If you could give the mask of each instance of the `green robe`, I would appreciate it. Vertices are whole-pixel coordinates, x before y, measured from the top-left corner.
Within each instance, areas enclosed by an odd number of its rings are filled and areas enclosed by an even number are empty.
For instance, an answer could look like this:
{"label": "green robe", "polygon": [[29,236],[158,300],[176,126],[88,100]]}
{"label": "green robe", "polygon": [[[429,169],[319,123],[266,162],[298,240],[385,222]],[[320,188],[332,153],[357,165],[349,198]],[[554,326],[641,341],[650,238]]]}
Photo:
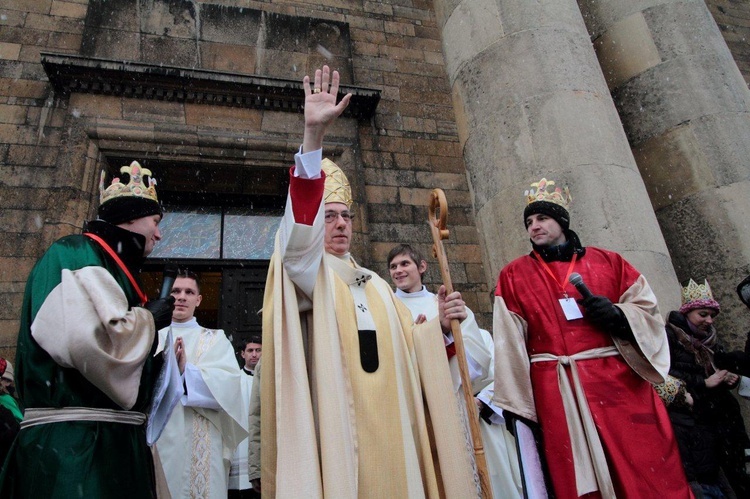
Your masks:
{"label": "green robe", "polygon": [[[13,446],[0,475],[0,497],[69,498],[142,498],[155,497],[153,459],[146,442],[145,426],[103,422],[58,422],[23,428]],[[26,408],[48,408],[81,407],[124,410],[82,374],[80,369],[61,366],[32,336],[32,325],[40,309],[61,282],[64,268],[73,271],[93,267],[105,268],[123,292],[123,309],[138,306],[139,299],[127,277],[97,243],[82,235],[73,235],[61,239],[54,243],[33,269],[27,283],[23,304],[16,362],[16,381],[20,396]],[[134,404],[130,410],[145,413],[151,400],[153,386],[161,361],[152,356],[156,343],[151,341],[151,351],[141,360],[140,382]],[[63,330],[63,323],[78,321],[74,305],[70,314],[60,318],[61,327],[57,334]],[[141,322],[137,333],[155,335]],[[124,230],[109,225],[108,233]]]}

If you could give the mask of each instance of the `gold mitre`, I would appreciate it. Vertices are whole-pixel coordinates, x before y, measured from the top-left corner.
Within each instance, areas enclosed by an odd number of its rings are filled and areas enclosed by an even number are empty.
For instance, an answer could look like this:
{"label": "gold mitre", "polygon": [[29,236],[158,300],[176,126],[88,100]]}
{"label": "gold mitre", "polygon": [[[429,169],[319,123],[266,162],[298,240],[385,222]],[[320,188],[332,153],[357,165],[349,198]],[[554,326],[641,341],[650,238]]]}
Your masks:
{"label": "gold mitre", "polygon": [[528,204],[538,201],[547,201],[561,206],[567,210],[572,199],[567,186],[562,189],[559,187],[555,187],[555,181],[542,178],[540,181],[532,183],[529,189],[523,192]]}
{"label": "gold mitre", "polygon": [[[130,177],[128,184],[123,184],[118,177],[113,178],[111,185],[105,188],[105,181],[106,173],[102,171],[100,179],[100,206],[106,202],[117,198],[126,197],[142,198],[146,200],[150,200],[158,203],[157,193],[155,187],[157,183],[152,177],[151,171],[142,167],[137,161],[133,161],[129,166],[123,166],[119,169],[121,174],[126,174]],[[148,187],[144,183],[144,176],[148,176]]]}
{"label": "gold mitre", "polygon": [[703,284],[698,284],[691,278],[687,285],[681,289],[681,294],[682,304],[679,311],[684,314],[692,310],[699,308],[709,308],[720,312],[720,305],[714,298],[709,284],[706,279]]}
{"label": "gold mitre", "polygon": [[322,170],[326,173],[324,193],[324,203],[336,202],[345,204],[347,208],[351,208],[353,201],[350,184],[345,174],[334,162],[327,158],[322,159]]}

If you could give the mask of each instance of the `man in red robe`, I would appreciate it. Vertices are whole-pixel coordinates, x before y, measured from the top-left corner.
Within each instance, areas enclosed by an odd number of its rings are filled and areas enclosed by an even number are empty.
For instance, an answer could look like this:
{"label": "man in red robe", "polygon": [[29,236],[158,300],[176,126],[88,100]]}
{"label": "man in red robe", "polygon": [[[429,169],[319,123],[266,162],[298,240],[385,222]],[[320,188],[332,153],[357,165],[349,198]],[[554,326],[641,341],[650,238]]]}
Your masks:
{"label": "man in red robe", "polygon": [[[649,381],[660,382],[669,370],[669,353],[663,322],[653,292],[643,276],[618,253],[592,247],[583,247],[574,231],[569,229],[569,193],[544,179],[532,185],[523,219],[533,246],[532,253],[514,260],[501,271],[495,293],[494,331],[495,339],[495,404],[520,418],[537,422],[541,427],[542,445],[555,495],[559,498],[580,497],[638,497],[691,498],[666,410]],[[569,281],[570,273],[579,273],[593,295],[584,298]]]}

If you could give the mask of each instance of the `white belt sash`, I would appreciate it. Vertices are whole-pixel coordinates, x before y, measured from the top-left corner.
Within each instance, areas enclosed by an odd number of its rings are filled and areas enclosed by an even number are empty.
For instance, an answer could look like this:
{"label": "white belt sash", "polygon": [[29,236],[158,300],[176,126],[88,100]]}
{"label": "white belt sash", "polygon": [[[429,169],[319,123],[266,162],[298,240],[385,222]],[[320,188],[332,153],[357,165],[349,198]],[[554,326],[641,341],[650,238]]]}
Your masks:
{"label": "white belt sash", "polygon": [[87,421],[108,422],[135,425],[143,425],[146,421],[146,415],[139,412],[108,409],[101,408],[69,407],[71,408],[30,408],[25,410],[24,415],[24,419],[20,424],[21,429],[38,425],[61,422],[76,421]]}
{"label": "white belt sash", "polygon": [[[602,358],[620,355],[614,346],[591,349],[568,356],[559,356],[547,353],[531,355],[530,359],[531,363],[556,361],[559,389],[562,397],[573,457],[577,490],[579,496],[599,490],[603,498],[616,498],[615,493],[602,445],[590,411],[578,373],[576,361]],[[573,389],[565,371],[566,366],[570,367],[573,383]]]}

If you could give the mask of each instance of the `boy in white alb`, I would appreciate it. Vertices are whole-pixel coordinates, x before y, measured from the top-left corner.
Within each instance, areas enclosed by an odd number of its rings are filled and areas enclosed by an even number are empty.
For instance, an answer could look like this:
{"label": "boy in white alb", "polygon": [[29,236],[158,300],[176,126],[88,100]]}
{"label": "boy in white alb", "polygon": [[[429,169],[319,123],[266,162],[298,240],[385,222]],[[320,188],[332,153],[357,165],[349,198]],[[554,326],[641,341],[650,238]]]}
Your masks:
{"label": "boy in white alb", "polygon": [[[494,363],[493,355],[494,351],[493,339],[487,331],[479,328],[472,311],[466,306],[467,317],[461,324],[472,386],[481,419],[480,426],[494,498],[519,498],[523,496],[518,460],[514,438],[507,430],[501,409],[490,404],[493,393]],[[437,296],[426,289],[422,282],[422,277],[428,265],[419,252],[409,245],[402,244],[393,248],[388,254],[388,263],[391,279],[396,288],[395,294],[410,310],[417,324],[431,319],[438,314]],[[460,391],[461,381],[452,337],[446,337],[446,350],[452,375],[454,392],[459,400],[464,402]]]}

